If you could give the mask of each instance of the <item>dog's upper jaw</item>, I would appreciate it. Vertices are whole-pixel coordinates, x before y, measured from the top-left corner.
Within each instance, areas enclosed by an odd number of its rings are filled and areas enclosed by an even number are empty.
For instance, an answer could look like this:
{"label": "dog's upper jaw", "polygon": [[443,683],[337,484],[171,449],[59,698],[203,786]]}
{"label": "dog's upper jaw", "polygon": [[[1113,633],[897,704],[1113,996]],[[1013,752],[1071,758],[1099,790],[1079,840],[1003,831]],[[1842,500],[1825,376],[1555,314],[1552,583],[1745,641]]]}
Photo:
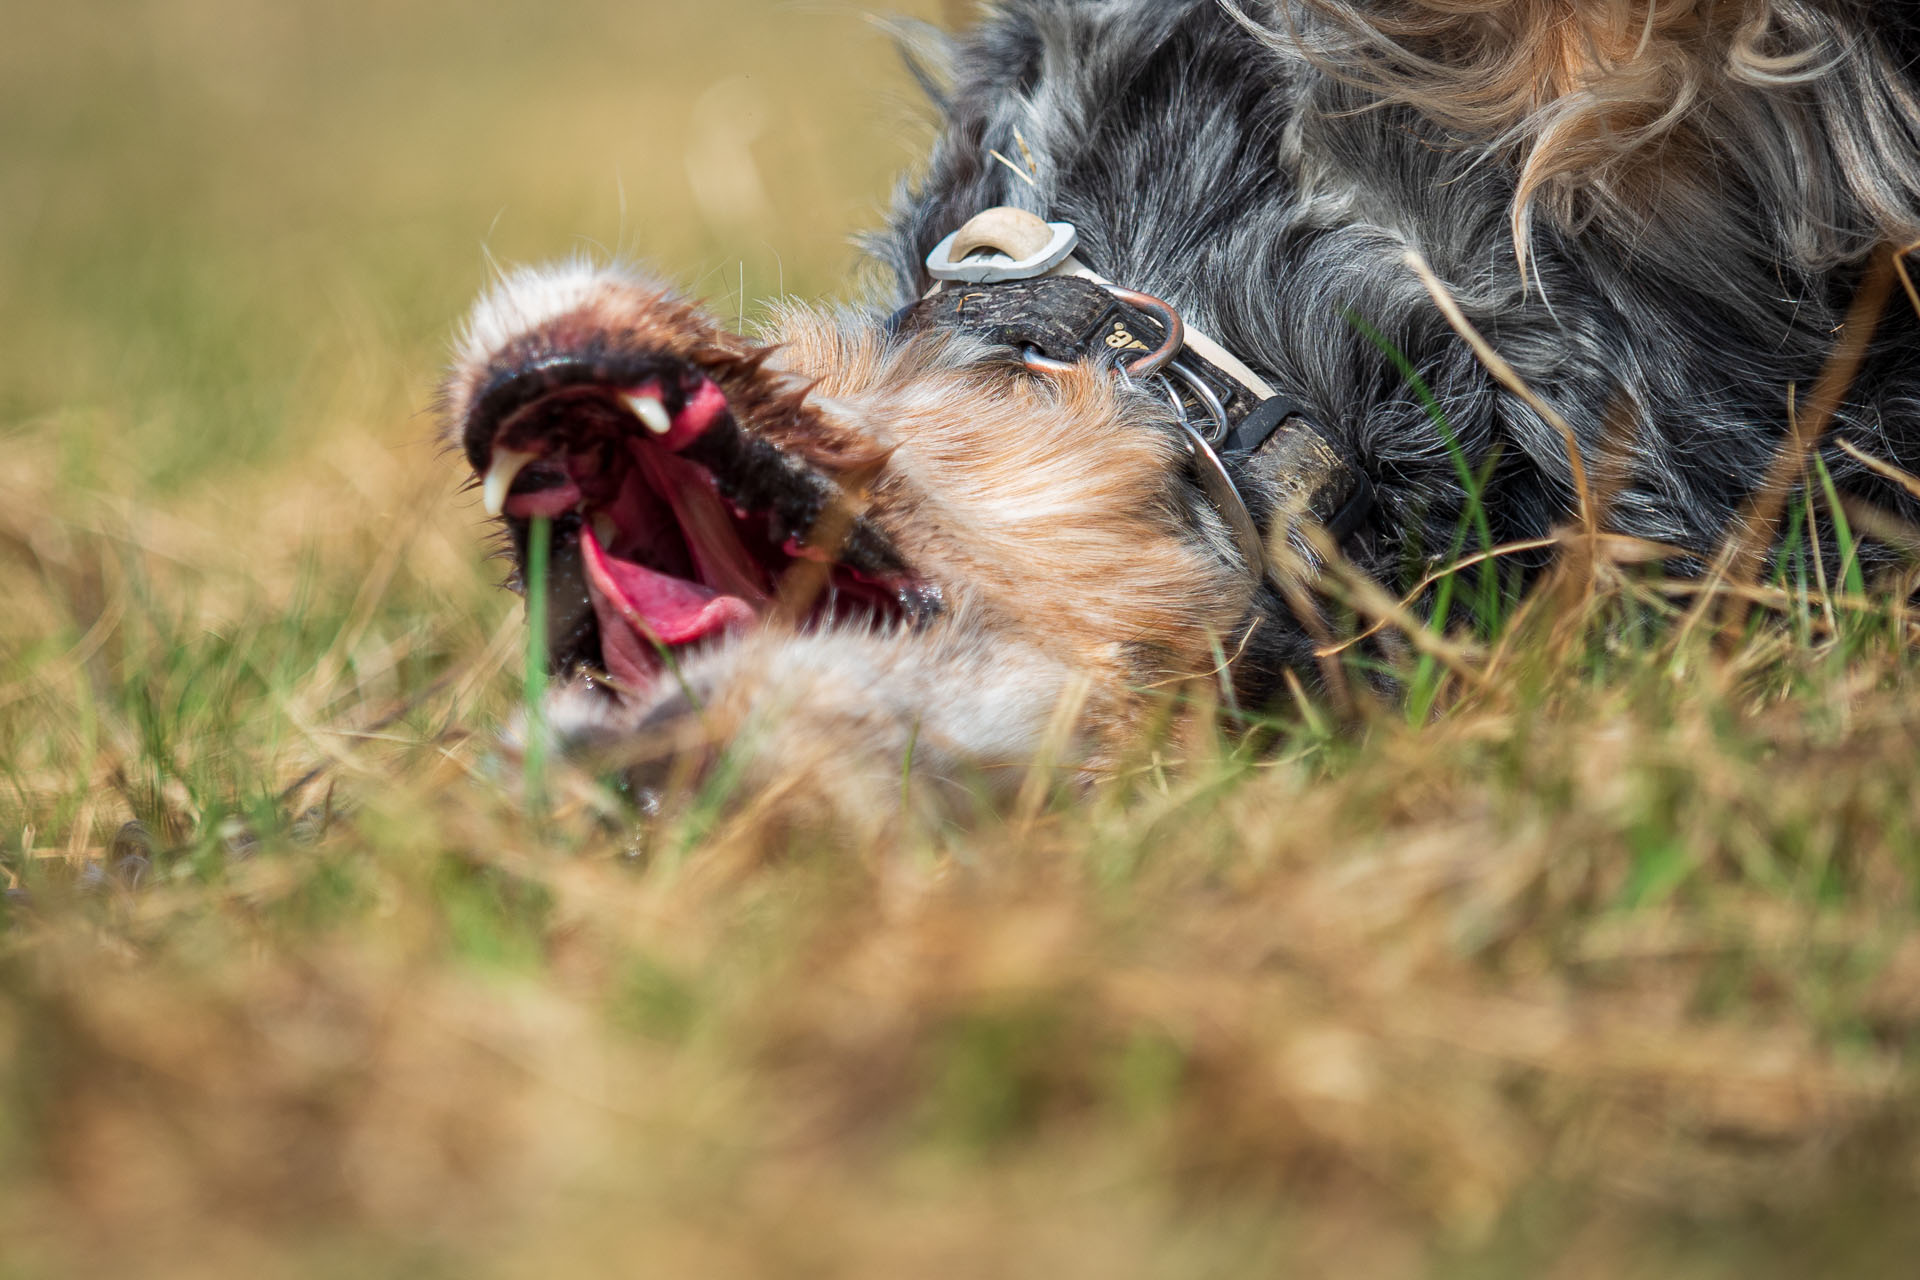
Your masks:
{"label": "dog's upper jaw", "polygon": [[876,627],[919,626],[941,613],[940,592],[911,571],[883,531],[864,514],[857,485],[870,477],[878,456],[806,400],[810,387],[773,366],[770,351],[720,329],[696,309],[630,274],[566,269],[512,276],[477,306],[446,394],[448,430],[474,469],[487,514],[504,520],[522,585],[541,582],[550,660],[563,674],[584,668],[619,696],[645,701],[687,652],[765,624],[801,629],[850,621]]}
{"label": "dog's upper jaw", "polygon": [[580,273],[514,276],[480,305],[446,392],[448,432],[474,469],[485,504],[503,520],[523,585],[533,578],[538,528],[549,531],[542,596],[549,658],[570,683],[554,717],[563,738],[590,748],[611,740],[658,752],[690,724],[702,741],[770,740],[769,718],[811,726],[850,758],[906,754],[916,770],[1024,758],[1058,718],[1076,759],[1095,741],[1118,741],[1155,694],[1241,650],[1251,588],[1191,477],[1164,406],[1091,364],[1044,378],[962,334],[900,335],[793,307],[775,317],[777,343],[761,345],[726,331],[688,302],[623,272]]}

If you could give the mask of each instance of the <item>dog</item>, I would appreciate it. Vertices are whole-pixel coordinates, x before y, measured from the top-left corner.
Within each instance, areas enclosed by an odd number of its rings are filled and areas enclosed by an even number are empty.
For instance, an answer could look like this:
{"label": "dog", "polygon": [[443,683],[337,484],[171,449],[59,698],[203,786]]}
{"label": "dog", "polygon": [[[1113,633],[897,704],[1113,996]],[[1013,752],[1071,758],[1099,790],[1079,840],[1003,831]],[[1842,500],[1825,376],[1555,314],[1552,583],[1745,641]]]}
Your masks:
{"label": "dog", "polygon": [[[881,295],[839,310],[783,305],[759,336],[736,334],[674,290],[631,268],[576,261],[507,275],[475,305],[443,394],[448,433],[505,529],[521,586],[543,537],[545,644],[558,681],[546,718],[561,748],[643,776],[645,760],[725,754],[738,777],[802,774],[857,807],[916,777],[1003,776],[1049,752],[1094,775],[1122,758],[1174,686],[1215,680],[1241,708],[1268,705],[1317,671],[1313,582],[1334,555],[1381,582],[1401,582],[1457,549],[1470,522],[1495,544],[1541,542],[1583,515],[1703,566],[1745,524],[1837,355],[1853,361],[1818,426],[1899,467],[1920,463],[1920,328],[1888,280],[1897,249],[1920,242],[1920,39],[1887,2],[1813,0],[1001,0],[962,36],[909,29],[909,55],[943,122],[936,145],[868,247],[891,277]],[[1905,494],[1848,452],[1820,451],[1841,489],[1901,509]],[[1610,469],[1604,513],[1584,507],[1604,457]],[[1469,345],[1471,330],[1511,369],[1504,376]]]}

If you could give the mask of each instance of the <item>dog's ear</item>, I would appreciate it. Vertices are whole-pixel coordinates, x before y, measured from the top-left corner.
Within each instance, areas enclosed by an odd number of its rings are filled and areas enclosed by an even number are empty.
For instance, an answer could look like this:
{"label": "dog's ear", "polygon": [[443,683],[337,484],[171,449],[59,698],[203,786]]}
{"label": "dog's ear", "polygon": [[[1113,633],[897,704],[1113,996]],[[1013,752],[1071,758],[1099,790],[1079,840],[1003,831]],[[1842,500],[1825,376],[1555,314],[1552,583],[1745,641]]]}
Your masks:
{"label": "dog's ear", "polygon": [[952,36],[930,23],[913,19],[893,18],[880,21],[882,28],[892,39],[907,69],[921,89],[940,112],[948,112],[956,74],[956,42]]}

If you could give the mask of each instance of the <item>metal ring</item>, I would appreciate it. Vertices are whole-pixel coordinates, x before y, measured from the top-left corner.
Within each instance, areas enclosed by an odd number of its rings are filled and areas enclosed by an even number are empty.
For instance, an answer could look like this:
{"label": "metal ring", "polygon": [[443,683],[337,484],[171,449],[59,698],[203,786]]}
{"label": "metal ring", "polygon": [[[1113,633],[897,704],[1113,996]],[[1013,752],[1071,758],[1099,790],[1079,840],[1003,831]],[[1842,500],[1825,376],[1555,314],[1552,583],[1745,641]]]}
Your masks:
{"label": "metal ring", "polygon": [[1021,359],[1030,372],[1057,374],[1071,372],[1078,367],[1075,363],[1056,359],[1046,355],[1030,343],[1022,347]]}
{"label": "metal ring", "polygon": [[[1227,526],[1249,571],[1257,581],[1267,576],[1269,567],[1267,551],[1257,526],[1236,484],[1206,435],[1191,424],[1186,407],[1170,380],[1163,379],[1160,385],[1174,412],[1176,425],[1194,465],[1195,475],[1211,504]],[[1193,375],[1177,363],[1171,369],[1187,380]],[[1208,396],[1210,410],[1217,405],[1217,397]],[[1218,421],[1225,424],[1223,412]]]}
{"label": "metal ring", "polygon": [[1159,385],[1160,390],[1169,402],[1175,416],[1175,421],[1184,428],[1190,428],[1190,421],[1186,405],[1175,388],[1164,378]]}
{"label": "metal ring", "polygon": [[1176,377],[1188,387],[1202,403],[1210,415],[1214,425],[1205,435],[1209,444],[1218,444],[1225,439],[1230,429],[1227,413],[1224,405],[1211,386],[1183,363],[1176,360],[1167,367],[1166,372]]}
{"label": "metal ring", "polygon": [[[1123,366],[1123,371],[1130,379],[1143,380],[1158,373],[1177,357],[1185,343],[1185,326],[1177,311],[1168,303],[1155,296],[1117,286],[1106,285],[1108,292],[1119,300],[1153,315],[1162,326],[1164,334],[1161,346]],[[1076,364],[1048,357],[1030,343],[1022,350],[1022,359],[1028,369],[1035,372],[1062,373],[1074,369]],[[1224,430],[1225,412],[1209,388],[1197,393],[1209,402]]]}
{"label": "metal ring", "polygon": [[1189,422],[1181,421],[1178,425],[1183,432],[1195,465],[1196,476],[1214,508],[1227,526],[1250,573],[1258,581],[1266,576],[1268,564],[1265,545],[1255,522],[1231,476],[1209,443]]}
{"label": "metal ring", "polygon": [[1183,321],[1175,309],[1165,301],[1152,295],[1108,284],[1107,290],[1117,298],[1137,308],[1154,314],[1164,329],[1162,346],[1124,366],[1126,373],[1132,378],[1143,379],[1158,372],[1177,356],[1185,344],[1185,330]]}

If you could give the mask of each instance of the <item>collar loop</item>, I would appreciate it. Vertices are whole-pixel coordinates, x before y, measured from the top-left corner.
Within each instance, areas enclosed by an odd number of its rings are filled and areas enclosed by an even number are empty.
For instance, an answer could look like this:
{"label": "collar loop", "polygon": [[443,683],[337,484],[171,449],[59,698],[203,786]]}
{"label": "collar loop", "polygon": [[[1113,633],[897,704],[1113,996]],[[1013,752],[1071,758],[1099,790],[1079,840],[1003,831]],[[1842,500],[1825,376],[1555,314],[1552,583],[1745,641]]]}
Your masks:
{"label": "collar loop", "polygon": [[1119,371],[1129,382],[1158,383],[1173,408],[1200,486],[1232,534],[1241,556],[1255,578],[1282,581],[1239,487],[1256,455],[1277,471],[1283,509],[1272,515],[1317,521],[1339,540],[1352,532],[1371,505],[1371,490],[1363,474],[1346,462],[1292,401],[1282,396],[1216,341],[1185,324],[1175,308],[1157,297],[1114,285],[1071,256],[1079,238],[1071,223],[1049,223],[1027,211],[1005,207],[987,210],[941,241],[925,262],[936,283],[923,298],[896,317],[899,328],[953,327],[1019,350],[1028,368],[1055,374],[1073,369],[1079,361],[1104,357],[1120,360]]}
{"label": "collar loop", "polygon": [[940,242],[926,259],[926,267],[935,280],[946,282],[989,283],[1031,279],[1048,274],[1067,262],[1078,244],[1078,232],[1070,222],[1049,223],[1023,210],[1001,207],[983,212]]}

